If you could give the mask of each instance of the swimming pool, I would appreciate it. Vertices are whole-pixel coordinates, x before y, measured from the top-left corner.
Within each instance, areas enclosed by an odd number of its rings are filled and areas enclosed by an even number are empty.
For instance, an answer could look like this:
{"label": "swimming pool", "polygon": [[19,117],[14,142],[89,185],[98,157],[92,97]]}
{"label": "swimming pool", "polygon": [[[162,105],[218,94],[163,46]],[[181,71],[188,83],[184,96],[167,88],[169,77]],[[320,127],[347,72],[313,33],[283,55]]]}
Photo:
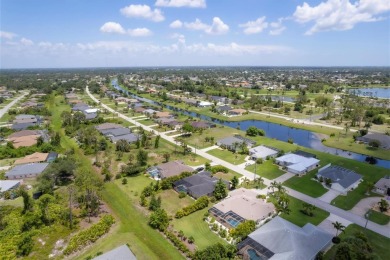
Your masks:
{"label": "swimming pool", "polygon": [[257,253],[254,249],[248,249],[247,252],[248,255],[250,260],[262,260],[262,259]]}
{"label": "swimming pool", "polygon": [[227,220],[227,221],[231,226],[235,228],[236,227],[240,224],[240,222],[234,219],[230,218],[228,219]]}

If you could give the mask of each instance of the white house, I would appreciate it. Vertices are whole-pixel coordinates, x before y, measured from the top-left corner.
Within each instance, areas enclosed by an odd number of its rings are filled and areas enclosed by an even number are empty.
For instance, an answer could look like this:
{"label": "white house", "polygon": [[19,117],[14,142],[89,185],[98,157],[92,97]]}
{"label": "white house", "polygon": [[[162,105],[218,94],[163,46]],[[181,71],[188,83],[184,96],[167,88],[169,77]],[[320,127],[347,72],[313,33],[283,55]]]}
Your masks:
{"label": "white house", "polygon": [[296,154],[292,153],[289,153],[277,158],[276,157],[276,162],[278,165],[286,167],[288,172],[299,175],[302,175],[318,167],[320,161],[318,159],[314,158],[310,158]]}
{"label": "white house", "polygon": [[249,155],[252,160],[262,159],[266,159],[268,157],[274,157],[278,154],[278,150],[274,148],[269,147],[262,145],[249,149]]}
{"label": "white house", "polygon": [[198,103],[198,107],[210,107],[214,104],[213,103],[206,101],[201,101]]}

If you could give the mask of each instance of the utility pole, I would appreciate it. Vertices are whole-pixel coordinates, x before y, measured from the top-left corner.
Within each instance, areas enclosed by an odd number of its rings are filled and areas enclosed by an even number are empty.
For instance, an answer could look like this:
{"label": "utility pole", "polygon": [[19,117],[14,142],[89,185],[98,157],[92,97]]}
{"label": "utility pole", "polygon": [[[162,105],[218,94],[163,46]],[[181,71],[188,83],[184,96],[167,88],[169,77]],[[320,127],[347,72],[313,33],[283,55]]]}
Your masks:
{"label": "utility pole", "polygon": [[254,183],[256,179],[256,173],[257,165],[257,161],[255,161],[255,165],[254,178]]}

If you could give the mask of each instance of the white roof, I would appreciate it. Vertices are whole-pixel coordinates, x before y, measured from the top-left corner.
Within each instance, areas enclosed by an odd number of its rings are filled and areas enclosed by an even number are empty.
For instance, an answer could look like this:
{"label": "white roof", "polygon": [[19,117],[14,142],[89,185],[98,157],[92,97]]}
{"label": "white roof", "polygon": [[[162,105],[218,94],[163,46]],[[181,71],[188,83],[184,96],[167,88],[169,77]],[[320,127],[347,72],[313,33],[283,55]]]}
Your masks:
{"label": "white roof", "polygon": [[20,183],[20,181],[14,180],[0,180],[0,192],[4,192],[9,190],[11,189]]}
{"label": "white roof", "polygon": [[264,158],[265,157],[274,155],[278,153],[278,151],[274,150],[262,145],[249,149],[249,151],[252,156]]}
{"label": "white roof", "polygon": [[84,110],[86,114],[87,113],[95,113],[100,110],[96,108],[92,108]]}
{"label": "white roof", "polygon": [[212,105],[213,103],[206,101],[201,101],[200,100],[199,105],[204,105],[202,106],[207,105]]}
{"label": "white roof", "polygon": [[322,250],[325,246],[329,244],[333,236],[333,235],[324,231],[310,223],[301,228],[278,216],[273,219],[249,235],[255,241],[275,254],[270,259],[314,259],[317,253]]}
{"label": "white roof", "polygon": [[309,158],[299,155],[292,153],[290,153],[277,158],[275,160],[283,162],[288,165],[288,168],[298,171],[302,171],[311,166],[316,164],[320,161],[319,160],[315,158]]}

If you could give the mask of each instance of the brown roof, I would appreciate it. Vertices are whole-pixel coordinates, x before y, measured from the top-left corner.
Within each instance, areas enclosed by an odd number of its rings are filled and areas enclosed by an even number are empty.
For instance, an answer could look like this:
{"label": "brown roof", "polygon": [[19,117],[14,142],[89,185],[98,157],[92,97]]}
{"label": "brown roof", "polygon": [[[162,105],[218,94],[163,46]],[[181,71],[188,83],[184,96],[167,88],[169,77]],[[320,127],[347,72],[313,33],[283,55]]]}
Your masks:
{"label": "brown roof", "polygon": [[44,153],[36,152],[30,155],[25,156],[24,158],[18,159],[14,162],[15,165],[20,164],[35,163],[47,161],[46,160],[48,156],[48,153]]}
{"label": "brown roof", "polygon": [[38,131],[34,130],[23,130],[16,132],[12,134],[7,137],[9,139],[25,136],[36,135],[38,135]]}
{"label": "brown roof", "polygon": [[76,99],[71,99],[73,100],[69,100],[68,103],[75,104],[83,102],[82,100]]}
{"label": "brown roof", "polygon": [[145,108],[141,107],[137,107],[133,110],[136,112],[142,112],[146,110]]}
{"label": "brown roof", "polygon": [[192,172],[193,170],[192,168],[186,165],[181,161],[172,161],[162,164],[158,165],[157,168],[159,169],[161,178],[166,178],[178,175],[184,172]]}
{"label": "brown roof", "polygon": [[163,118],[170,117],[171,116],[170,112],[156,112],[156,115],[154,115],[158,118]]}
{"label": "brown roof", "polygon": [[8,140],[12,142],[14,147],[16,148],[23,147],[28,147],[36,144],[37,143],[37,139],[41,136],[39,135],[28,135],[30,136],[25,136],[13,138],[8,138]]}
{"label": "brown roof", "polygon": [[110,123],[105,123],[101,124],[97,126],[96,127],[97,130],[101,130],[110,129],[122,128],[124,126],[118,125],[120,124]]}
{"label": "brown roof", "polygon": [[232,113],[237,113],[241,114],[246,112],[246,110],[244,109],[233,109],[229,110],[229,113],[234,112]]}

